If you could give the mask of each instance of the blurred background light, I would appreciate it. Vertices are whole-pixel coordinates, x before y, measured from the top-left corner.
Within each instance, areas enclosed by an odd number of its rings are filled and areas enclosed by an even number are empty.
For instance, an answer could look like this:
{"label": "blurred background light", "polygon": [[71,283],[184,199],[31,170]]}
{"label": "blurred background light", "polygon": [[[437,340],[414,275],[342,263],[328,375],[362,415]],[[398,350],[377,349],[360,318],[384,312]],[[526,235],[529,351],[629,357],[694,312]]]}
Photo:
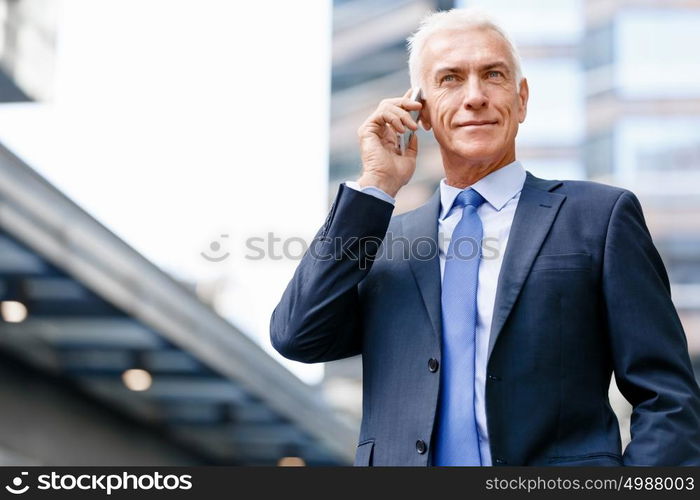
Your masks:
{"label": "blurred background light", "polygon": [[123,372],[122,377],[125,386],[130,390],[139,392],[148,390],[152,384],[152,376],[148,371],[141,369],[130,369]]}
{"label": "blurred background light", "polygon": [[0,314],[5,321],[13,323],[19,323],[25,320],[27,316],[27,308],[23,303],[16,301],[2,301],[0,304]]}
{"label": "blurred background light", "polygon": [[301,467],[306,465],[305,461],[299,457],[283,457],[278,461],[278,466],[283,467]]}

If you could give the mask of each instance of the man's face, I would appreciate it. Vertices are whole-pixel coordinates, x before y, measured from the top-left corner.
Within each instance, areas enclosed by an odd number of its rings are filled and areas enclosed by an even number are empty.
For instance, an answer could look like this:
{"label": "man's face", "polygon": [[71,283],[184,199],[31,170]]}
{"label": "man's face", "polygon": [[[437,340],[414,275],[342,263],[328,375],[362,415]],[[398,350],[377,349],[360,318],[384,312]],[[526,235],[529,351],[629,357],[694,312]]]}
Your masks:
{"label": "man's face", "polygon": [[422,53],[422,81],[425,104],[421,119],[426,128],[432,128],[443,154],[454,160],[464,159],[481,163],[497,163],[514,155],[518,125],[525,120],[528,95],[527,81],[523,81],[519,90],[515,80],[515,65],[511,57],[507,42],[493,29],[478,28],[470,30],[453,30],[436,33],[428,39]]}

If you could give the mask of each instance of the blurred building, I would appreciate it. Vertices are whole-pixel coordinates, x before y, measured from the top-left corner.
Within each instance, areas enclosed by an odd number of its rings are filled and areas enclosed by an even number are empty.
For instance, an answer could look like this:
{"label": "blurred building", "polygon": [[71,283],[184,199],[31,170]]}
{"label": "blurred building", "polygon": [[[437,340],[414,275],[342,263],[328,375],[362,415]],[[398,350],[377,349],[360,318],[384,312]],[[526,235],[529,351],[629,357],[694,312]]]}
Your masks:
{"label": "blurred building", "polygon": [[700,1],[616,1],[590,0],[585,3],[586,34],[582,44],[582,61],[585,74],[587,125],[584,158],[589,178],[630,188],[640,198],[651,233],[668,269],[672,284],[674,301],[679,311],[694,356],[700,356],[700,66],[695,49],[700,43]]}
{"label": "blurred building", "polygon": [[[19,154],[0,143],[0,407],[0,465],[273,465],[283,463],[318,465],[344,465],[352,462],[356,443],[356,429],[333,413],[318,389],[304,384],[240,330],[214,311],[209,303],[214,293],[176,280],[138,253],[31,168]],[[0,5],[0,104],[52,100],[57,24],[61,3],[56,0],[1,0]]]}
{"label": "blurred building", "polygon": [[[695,51],[700,42],[700,1],[623,0],[544,0],[525,2],[506,0],[435,2],[417,0],[373,2],[359,1],[335,2],[330,170],[330,196],[334,196],[339,182],[359,177],[360,163],[356,130],[381,99],[402,95],[409,86],[405,41],[427,9],[479,6],[492,13],[512,36],[519,50],[530,91],[528,117],[518,133],[517,154],[529,172],[545,178],[588,179],[631,188],[641,200],[650,230],[669,272],[672,283],[674,301],[682,319],[696,367],[700,364],[700,66]],[[418,166],[413,180],[398,194],[396,214],[413,208],[425,202],[443,175],[439,153],[432,135],[420,131]],[[359,358],[330,363],[326,369],[329,393],[335,391],[339,406],[360,413],[361,369]],[[628,415],[630,408],[612,385],[610,398],[620,418]],[[622,418],[623,436],[629,432]]]}
{"label": "blurred building", "polygon": [[199,300],[191,286],[178,282],[136,252],[41,177],[13,153],[0,144],[0,369],[0,463],[19,465],[174,465],[178,464],[273,465],[285,457],[298,457],[310,465],[347,465],[353,457],[356,430],[337,418],[318,392],[295,377],[243,333]]}

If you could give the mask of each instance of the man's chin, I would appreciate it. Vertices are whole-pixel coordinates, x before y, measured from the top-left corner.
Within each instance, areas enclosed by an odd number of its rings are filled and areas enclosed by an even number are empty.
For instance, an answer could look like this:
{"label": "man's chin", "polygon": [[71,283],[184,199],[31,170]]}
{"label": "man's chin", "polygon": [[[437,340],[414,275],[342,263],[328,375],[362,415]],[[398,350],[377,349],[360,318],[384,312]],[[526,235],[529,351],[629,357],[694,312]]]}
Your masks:
{"label": "man's chin", "polygon": [[487,145],[481,146],[477,144],[458,144],[454,152],[458,156],[466,160],[473,161],[477,161],[486,160],[494,156],[495,151],[492,145]]}

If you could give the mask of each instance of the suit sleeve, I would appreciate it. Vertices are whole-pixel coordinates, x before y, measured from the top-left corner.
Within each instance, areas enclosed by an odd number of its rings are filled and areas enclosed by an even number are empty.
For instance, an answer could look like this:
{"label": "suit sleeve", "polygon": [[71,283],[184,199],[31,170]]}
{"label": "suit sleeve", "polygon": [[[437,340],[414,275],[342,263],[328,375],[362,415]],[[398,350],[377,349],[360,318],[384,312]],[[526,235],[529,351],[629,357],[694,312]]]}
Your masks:
{"label": "suit sleeve", "polygon": [[640,204],[633,192],[625,191],[619,197],[612,211],[606,239],[603,266],[604,297],[616,380],[619,389],[633,407],[631,419],[631,441],[625,451],[623,458],[625,465],[652,465],[659,466],[700,465],[700,394],[689,357],[686,337],[671,298],[668,276],[646,226]]}
{"label": "suit sleeve", "polygon": [[368,273],[387,230],[393,209],[393,205],[374,196],[341,185],[325,224],[319,231],[300,262],[279,303],[271,315],[270,336],[273,347],[286,358],[307,363],[330,361],[355,355],[361,352],[362,335],[358,285]]}

